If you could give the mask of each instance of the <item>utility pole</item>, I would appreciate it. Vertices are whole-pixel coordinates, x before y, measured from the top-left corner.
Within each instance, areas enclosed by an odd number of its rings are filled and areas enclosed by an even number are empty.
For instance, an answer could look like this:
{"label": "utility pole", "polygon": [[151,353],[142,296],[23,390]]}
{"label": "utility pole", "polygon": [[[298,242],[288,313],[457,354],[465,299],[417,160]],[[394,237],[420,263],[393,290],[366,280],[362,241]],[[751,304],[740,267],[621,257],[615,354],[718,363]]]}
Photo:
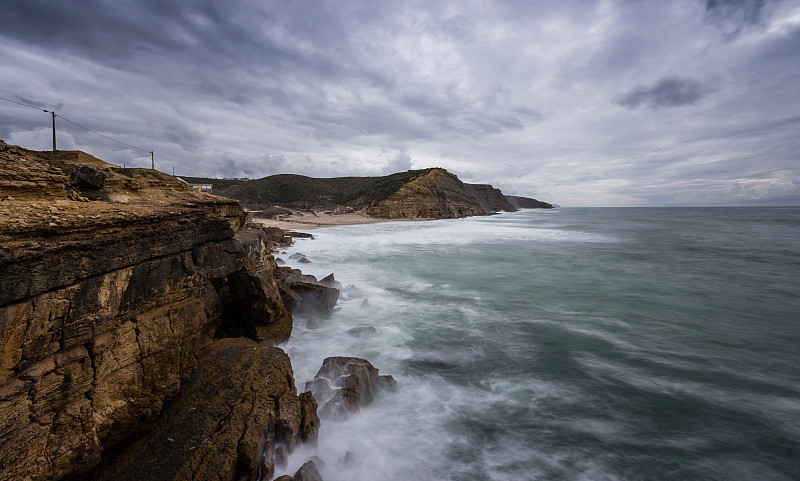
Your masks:
{"label": "utility pole", "polygon": [[154,155],[153,151],[150,151],[151,155],[151,169],[155,170],[154,165]]}
{"label": "utility pole", "polygon": [[53,146],[52,150],[55,152],[57,150],[56,145],[56,138],[55,121],[56,115],[54,111],[50,111],[46,110],[43,109],[43,112],[51,113],[52,117],[52,134]]}

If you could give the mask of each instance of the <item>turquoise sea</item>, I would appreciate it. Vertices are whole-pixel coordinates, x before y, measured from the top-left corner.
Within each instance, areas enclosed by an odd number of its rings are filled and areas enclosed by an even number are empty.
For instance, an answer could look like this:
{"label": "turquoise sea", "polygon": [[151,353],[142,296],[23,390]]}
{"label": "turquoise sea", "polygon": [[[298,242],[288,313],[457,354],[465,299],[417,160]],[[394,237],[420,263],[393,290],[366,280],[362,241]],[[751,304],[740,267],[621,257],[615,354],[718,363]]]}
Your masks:
{"label": "turquoise sea", "polygon": [[[292,339],[284,346],[292,358],[298,388],[313,377],[325,357],[339,355],[363,357],[397,380],[399,387],[346,421],[323,421],[317,453],[324,461],[324,480],[800,480],[800,208],[565,208],[552,210],[529,210],[486,217],[423,222],[394,222],[313,230],[314,240],[300,240],[278,258],[301,252],[313,263],[294,265],[320,278],[332,272],[348,288],[338,303],[341,308],[319,329],[306,329],[298,318]],[[374,336],[354,339],[346,330],[359,326],[375,326]],[[286,472],[292,472],[311,455],[309,449],[296,451]],[[355,454],[355,463],[342,465],[346,450]]]}

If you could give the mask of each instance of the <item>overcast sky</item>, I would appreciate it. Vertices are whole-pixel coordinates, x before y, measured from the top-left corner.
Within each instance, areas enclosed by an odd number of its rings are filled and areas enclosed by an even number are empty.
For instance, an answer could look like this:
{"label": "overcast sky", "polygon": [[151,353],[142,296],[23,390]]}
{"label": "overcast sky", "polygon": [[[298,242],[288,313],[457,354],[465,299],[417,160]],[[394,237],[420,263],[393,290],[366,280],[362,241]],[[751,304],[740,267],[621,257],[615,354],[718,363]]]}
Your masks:
{"label": "overcast sky", "polygon": [[[155,153],[157,168],[186,175],[256,178],[278,173],[296,173],[319,177],[386,174],[409,169],[442,166],[468,182],[493,184],[508,194],[526,195],[565,206],[738,205],[800,205],[800,2],[796,0],[625,0],[615,1],[565,0],[323,1],[4,0],[0,16],[0,97],[47,109],[105,135]],[[51,149],[50,114],[0,100],[0,139],[32,149]],[[112,142],[57,118],[58,148],[82,150],[114,163],[149,167],[150,154]]]}

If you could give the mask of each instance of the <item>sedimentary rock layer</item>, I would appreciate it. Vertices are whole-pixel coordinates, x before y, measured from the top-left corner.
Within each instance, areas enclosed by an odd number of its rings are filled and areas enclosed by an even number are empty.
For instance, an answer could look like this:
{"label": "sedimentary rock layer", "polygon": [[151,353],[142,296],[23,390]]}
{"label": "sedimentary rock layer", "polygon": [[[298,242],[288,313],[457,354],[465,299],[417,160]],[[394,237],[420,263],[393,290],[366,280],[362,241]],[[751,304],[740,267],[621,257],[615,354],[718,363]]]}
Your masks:
{"label": "sedimentary rock layer", "polygon": [[512,196],[508,195],[510,196],[506,196],[507,200],[518,209],[537,209],[539,208],[550,209],[555,207],[553,205],[546,202],[540,201],[532,198],[516,196]]}
{"label": "sedimentary rock layer", "polygon": [[[236,477],[259,462],[258,452],[270,439],[284,436],[292,446],[300,432],[310,440],[313,429],[299,427],[312,410],[297,397],[286,357],[277,350],[255,350],[259,357],[250,359],[248,340],[222,344],[214,337],[240,335],[268,344],[286,340],[291,332],[291,316],[284,306],[275,278],[276,266],[263,231],[240,230],[246,216],[237,202],[191,191],[184,183],[150,169],[120,169],[85,154],[73,152],[34,153],[0,142],[0,447],[0,480],[57,480],[69,477],[77,479],[95,467],[110,447],[126,445],[133,435],[152,427],[166,405],[195,402],[184,396],[209,394],[187,383],[199,359],[208,380],[216,374],[256,385],[261,383],[285,405],[298,408],[272,417],[269,405],[262,408],[268,429],[249,432],[243,423],[229,428],[238,441],[234,460]],[[219,437],[208,453],[224,453],[229,438]],[[233,402],[255,407],[250,390]],[[245,415],[231,410],[229,418],[216,419],[220,426]],[[293,425],[288,431],[276,428],[281,423]],[[214,359],[231,361],[215,368]],[[208,467],[217,467],[217,462],[208,458]],[[85,201],[90,194],[102,200]],[[218,413],[209,412],[209,424]]]}
{"label": "sedimentary rock layer", "polygon": [[512,211],[517,210],[507,202],[500,191],[488,185],[472,185],[463,183],[453,174],[443,169],[437,168],[410,181],[386,199],[374,203],[366,209],[367,214],[374,217],[389,218],[458,218],[479,215],[485,215],[502,210]]}

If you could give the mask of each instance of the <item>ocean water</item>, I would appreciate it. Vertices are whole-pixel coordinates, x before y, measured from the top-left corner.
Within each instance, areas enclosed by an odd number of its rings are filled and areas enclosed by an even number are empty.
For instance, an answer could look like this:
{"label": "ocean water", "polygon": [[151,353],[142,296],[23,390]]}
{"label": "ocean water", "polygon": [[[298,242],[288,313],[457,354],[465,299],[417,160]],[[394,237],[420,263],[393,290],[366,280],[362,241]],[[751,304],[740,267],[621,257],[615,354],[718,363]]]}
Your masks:
{"label": "ocean water", "polygon": [[[318,449],[296,449],[285,472],[293,473],[312,453],[324,459],[324,480],[800,480],[800,208],[568,208],[525,211],[468,219],[333,227],[314,231],[315,240],[299,240],[279,258],[301,251],[313,262],[295,266],[320,278],[332,272],[350,291],[339,300],[340,309],[319,329],[307,330],[300,319],[285,349],[290,353],[299,389],[314,376],[326,356],[360,356],[397,380],[399,386],[345,421],[323,420]],[[346,330],[359,326],[375,326],[375,336],[353,339]],[[343,465],[346,450],[356,454],[354,463]]]}

